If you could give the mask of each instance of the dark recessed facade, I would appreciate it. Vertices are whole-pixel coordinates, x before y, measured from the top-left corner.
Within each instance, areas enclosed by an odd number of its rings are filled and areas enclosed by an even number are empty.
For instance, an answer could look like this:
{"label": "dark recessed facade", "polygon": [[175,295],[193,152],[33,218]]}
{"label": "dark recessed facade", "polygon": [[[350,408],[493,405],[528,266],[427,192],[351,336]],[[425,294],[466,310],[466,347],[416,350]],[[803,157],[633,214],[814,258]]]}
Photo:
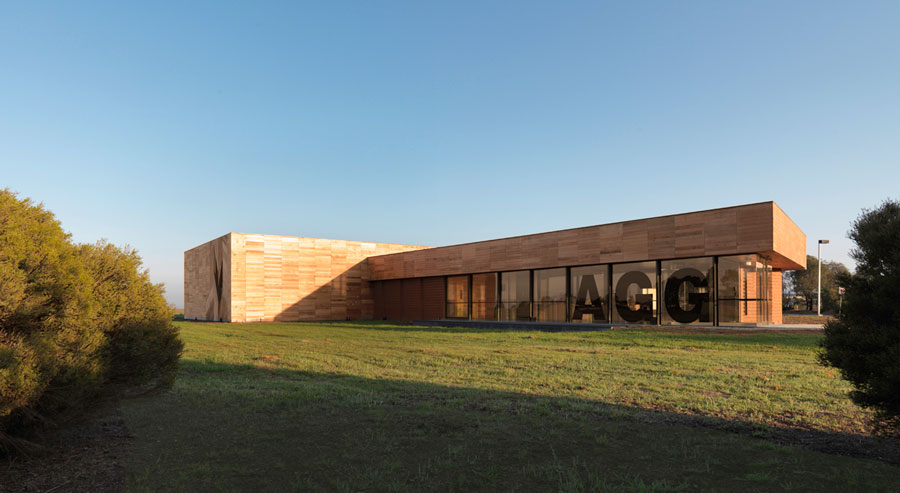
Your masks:
{"label": "dark recessed facade", "polygon": [[780,324],[782,271],[805,268],[806,236],[773,201],[753,204],[436,248],[263,235],[232,233],[185,252],[185,318],[236,322],[365,319],[410,320],[446,319],[623,324],[703,325]]}

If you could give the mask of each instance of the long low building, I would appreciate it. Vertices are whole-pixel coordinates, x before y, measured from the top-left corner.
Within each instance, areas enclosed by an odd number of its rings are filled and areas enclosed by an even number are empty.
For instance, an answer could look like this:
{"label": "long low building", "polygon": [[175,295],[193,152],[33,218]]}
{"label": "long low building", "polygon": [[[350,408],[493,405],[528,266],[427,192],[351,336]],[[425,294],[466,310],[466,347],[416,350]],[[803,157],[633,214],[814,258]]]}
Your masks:
{"label": "long low building", "polygon": [[619,324],[724,325],[781,323],[782,272],[806,267],[806,236],[773,201],[434,248],[419,246],[237,233],[230,233],[184,252],[185,314],[186,319],[234,322],[384,319],[389,320],[430,320],[453,319]]}

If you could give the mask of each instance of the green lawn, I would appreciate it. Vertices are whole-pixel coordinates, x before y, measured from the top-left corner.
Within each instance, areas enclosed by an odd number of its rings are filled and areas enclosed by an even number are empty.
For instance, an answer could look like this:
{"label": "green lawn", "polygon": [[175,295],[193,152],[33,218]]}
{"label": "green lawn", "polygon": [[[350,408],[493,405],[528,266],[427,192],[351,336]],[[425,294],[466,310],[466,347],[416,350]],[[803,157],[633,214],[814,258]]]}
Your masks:
{"label": "green lawn", "polygon": [[373,490],[521,491],[872,490],[900,491],[900,468],[881,462],[820,452],[782,443],[856,442],[866,439],[869,414],[854,406],[846,396],[849,387],[833,372],[814,363],[818,334],[741,333],[737,334],[651,330],[561,333],[411,327],[374,323],[272,324],[222,324],[179,322],[186,348],[179,377],[172,392],[125,401],[123,407],[127,424],[136,438],[127,473],[130,488],[140,490],[368,491]]}

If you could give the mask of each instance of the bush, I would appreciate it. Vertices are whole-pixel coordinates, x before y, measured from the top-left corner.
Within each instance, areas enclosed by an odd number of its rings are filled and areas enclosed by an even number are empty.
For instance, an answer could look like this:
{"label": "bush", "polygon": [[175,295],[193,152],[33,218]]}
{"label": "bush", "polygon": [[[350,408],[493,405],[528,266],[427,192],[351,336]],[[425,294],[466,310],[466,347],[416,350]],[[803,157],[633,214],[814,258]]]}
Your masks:
{"label": "bush", "polygon": [[900,248],[900,202],[888,200],[875,210],[865,210],[854,223],[848,236],[857,244],[851,255],[857,262],[856,274],[843,274],[838,281],[846,290],[842,315],[836,320],[826,324],[821,357],[822,363],[839,369],[843,377],[854,385],[851,397],[857,404],[874,409],[879,417],[890,427],[900,426]]}
{"label": "bush", "polygon": [[0,439],[6,433],[52,414],[84,404],[94,397],[109,383],[142,384],[152,381],[171,383],[182,346],[171,320],[172,312],[164,301],[162,287],[151,283],[136,253],[101,242],[95,245],[74,245],[51,212],[27,199],[21,200],[8,190],[0,190]]}
{"label": "bush", "polygon": [[22,337],[11,334],[0,333],[0,397],[0,416],[7,416],[17,409],[23,408],[29,404],[34,396],[38,394],[42,384],[39,371],[37,355],[25,342]]}
{"label": "bush", "polygon": [[155,379],[170,382],[174,376],[182,346],[175,327],[172,323],[174,312],[164,301],[162,287],[151,283],[147,271],[141,269],[142,261],[135,251],[127,248],[122,249],[102,241],[94,245],[81,245],[79,250],[82,260],[89,270],[93,282],[92,287],[97,304],[96,324],[106,333],[107,343],[102,351],[107,368],[109,380],[132,384],[142,384]]}

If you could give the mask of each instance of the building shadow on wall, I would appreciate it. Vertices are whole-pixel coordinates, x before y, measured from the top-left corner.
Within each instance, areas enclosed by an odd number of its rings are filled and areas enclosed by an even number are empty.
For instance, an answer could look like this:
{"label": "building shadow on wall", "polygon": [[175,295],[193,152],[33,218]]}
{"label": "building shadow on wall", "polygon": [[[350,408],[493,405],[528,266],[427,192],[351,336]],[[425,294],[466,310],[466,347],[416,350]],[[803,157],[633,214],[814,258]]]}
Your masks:
{"label": "building shadow on wall", "polygon": [[[371,283],[365,280],[368,276],[368,263],[364,260],[355,264],[305,295],[288,307],[283,309],[274,317],[274,321],[283,322],[332,320],[330,321],[369,320],[374,318],[374,302]],[[297,290],[302,293],[305,289],[301,284]],[[303,275],[298,275],[298,281],[302,280]],[[252,317],[248,317],[248,321],[252,321]]]}
{"label": "building shadow on wall", "polygon": [[[363,260],[335,276],[278,313],[272,320],[279,321],[297,321],[398,320],[439,320],[444,318],[445,292],[443,277],[433,277],[376,281],[369,281],[368,260]],[[250,322],[254,317],[247,317]],[[304,292],[301,285],[300,293]]]}

